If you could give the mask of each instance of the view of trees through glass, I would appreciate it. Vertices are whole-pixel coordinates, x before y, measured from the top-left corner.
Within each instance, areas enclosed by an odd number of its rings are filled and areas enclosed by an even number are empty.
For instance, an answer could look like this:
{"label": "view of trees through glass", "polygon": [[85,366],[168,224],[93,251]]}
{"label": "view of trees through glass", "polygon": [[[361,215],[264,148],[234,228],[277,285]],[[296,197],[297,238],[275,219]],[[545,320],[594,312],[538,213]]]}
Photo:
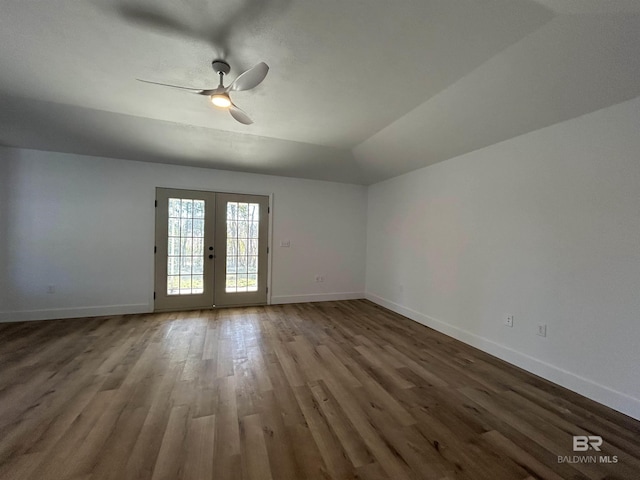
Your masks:
{"label": "view of trees through glass", "polygon": [[225,292],[250,292],[258,290],[258,253],[259,231],[259,203],[228,202],[226,211],[227,237],[226,262],[226,273]]}
{"label": "view of trees through glass", "polygon": [[167,295],[181,295],[202,294],[204,290],[204,252],[205,202],[202,200],[170,198],[168,205],[168,241],[167,274]]}

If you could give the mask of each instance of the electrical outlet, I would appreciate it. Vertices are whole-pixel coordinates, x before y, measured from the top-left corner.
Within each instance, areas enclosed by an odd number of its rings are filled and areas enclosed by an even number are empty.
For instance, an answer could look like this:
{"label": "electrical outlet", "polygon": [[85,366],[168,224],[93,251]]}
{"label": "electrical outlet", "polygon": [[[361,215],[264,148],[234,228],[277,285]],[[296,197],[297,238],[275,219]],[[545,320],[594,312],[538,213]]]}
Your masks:
{"label": "electrical outlet", "polygon": [[504,324],[509,327],[513,327],[514,319],[514,315],[508,315],[505,317]]}
{"label": "electrical outlet", "polygon": [[281,241],[280,242],[280,247],[284,247],[286,248],[290,247],[290,240],[283,240]]}
{"label": "electrical outlet", "polygon": [[55,293],[56,289],[55,285],[48,285],[47,288],[47,293],[49,294],[53,294]]}
{"label": "electrical outlet", "polygon": [[546,337],[546,328],[547,328],[546,324],[538,324],[537,333],[537,335],[542,337]]}
{"label": "electrical outlet", "polygon": [[320,283],[324,282],[324,276],[320,275],[316,275],[315,278],[315,282]]}

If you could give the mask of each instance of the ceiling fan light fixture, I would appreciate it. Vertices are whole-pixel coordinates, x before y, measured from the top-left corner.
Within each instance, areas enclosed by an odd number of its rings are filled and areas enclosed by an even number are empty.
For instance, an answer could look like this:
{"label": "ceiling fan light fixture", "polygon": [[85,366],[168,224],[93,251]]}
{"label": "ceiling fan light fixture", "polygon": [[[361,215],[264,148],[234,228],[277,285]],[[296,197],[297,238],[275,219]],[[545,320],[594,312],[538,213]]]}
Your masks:
{"label": "ceiling fan light fixture", "polygon": [[229,108],[231,105],[231,101],[229,97],[226,93],[218,93],[220,94],[215,94],[211,95],[211,101],[213,105],[219,108]]}

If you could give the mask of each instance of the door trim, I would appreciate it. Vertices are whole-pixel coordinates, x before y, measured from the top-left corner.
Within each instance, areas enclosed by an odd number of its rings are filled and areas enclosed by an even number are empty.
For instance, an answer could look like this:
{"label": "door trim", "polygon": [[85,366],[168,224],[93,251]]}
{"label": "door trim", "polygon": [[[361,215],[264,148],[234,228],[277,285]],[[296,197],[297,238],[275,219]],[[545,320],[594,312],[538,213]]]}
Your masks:
{"label": "door trim", "polygon": [[[220,193],[231,194],[252,195],[268,197],[268,224],[267,240],[268,244],[267,259],[267,273],[266,277],[267,291],[266,305],[271,305],[273,296],[272,285],[273,257],[273,240],[274,222],[273,218],[274,192],[236,191],[231,192],[197,189],[185,187],[181,188],[157,186],[153,189],[154,201],[157,200],[157,193],[158,189],[168,190],[200,192],[211,194]],[[200,308],[156,308],[155,296],[156,282],[156,266],[157,268],[156,256],[158,252],[155,252],[153,259],[153,266],[152,289],[150,299],[153,312],[165,312],[191,310],[196,310]],[[210,309],[233,307],[231,305],[227,306],[217,306],[213,305],[205,308]],[[154,227],[154,246],[156,237],[157,221]],[[154,207],[154,222],[156,219],[157,212]],[[240,307],[245,305],[236,305]]]}

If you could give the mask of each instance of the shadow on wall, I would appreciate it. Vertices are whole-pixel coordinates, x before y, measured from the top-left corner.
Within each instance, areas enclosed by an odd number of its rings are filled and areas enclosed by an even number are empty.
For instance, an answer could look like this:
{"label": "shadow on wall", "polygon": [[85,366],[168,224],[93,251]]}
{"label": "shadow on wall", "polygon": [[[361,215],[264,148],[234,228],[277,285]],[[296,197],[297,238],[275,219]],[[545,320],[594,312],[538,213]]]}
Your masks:
{"label": "shadow on wall", "polygon": [[0,312],[5,311],[10,309],[10,303],[12,296],[12,286],[13,282],[10,280],[14,273],[11,263],[12,251],[12,242],[11,238],[14,230],[11,220],[13,190],[16,177],[17,160],[18,154],[15,150],[0,146],[0,224],[2,227],[0,229]]}

